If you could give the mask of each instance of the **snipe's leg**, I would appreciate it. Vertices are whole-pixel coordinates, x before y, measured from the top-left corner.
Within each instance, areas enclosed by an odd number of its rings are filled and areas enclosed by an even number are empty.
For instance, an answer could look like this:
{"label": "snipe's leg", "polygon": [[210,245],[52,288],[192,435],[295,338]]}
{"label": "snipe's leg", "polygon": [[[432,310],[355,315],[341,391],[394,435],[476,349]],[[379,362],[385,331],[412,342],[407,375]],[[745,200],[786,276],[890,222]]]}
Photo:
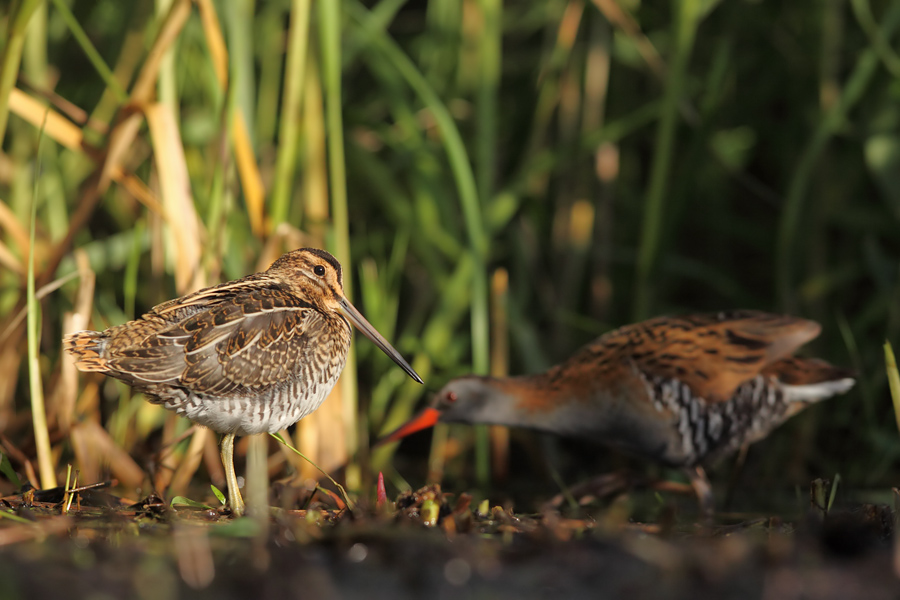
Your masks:
{"label": "snipe's leg", "polygon": [[245,506],[239,489],[233,461],[233,457],[235,433],[231,432],[224,435],[221,442],[221,458],[225,471],[229,500],[229,505],[235,516],[242,516],[245,510]]}
{"label": "snipe's leg", "polygon": [[712,489],[704,469],[699,465],[692,468],[685,468],[684,471],[688,477],[691,485],[697,495],[699,503],[702,518],[707,521],[711,521],[714,515],[714,499]]}

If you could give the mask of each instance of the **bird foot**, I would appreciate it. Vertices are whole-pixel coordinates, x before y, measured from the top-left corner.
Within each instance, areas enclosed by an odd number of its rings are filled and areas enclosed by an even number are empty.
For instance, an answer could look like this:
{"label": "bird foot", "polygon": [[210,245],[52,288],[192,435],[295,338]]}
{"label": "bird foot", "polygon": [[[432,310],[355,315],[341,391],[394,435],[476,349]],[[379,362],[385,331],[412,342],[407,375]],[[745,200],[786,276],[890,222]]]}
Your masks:
{"label": "bird foot", "polygon": [[235,489],[233,494],[231,489],[229,489],[229,498],[228,505],[233,515],[237,517],[240,517],[244,515],[246,511],[246,507],[239,489]]}
{"label": "bird foot", "polygon": [[234,432],[228,432],[223,437],[220,448],[222,461],[225,472],[229,498],[229,507],[234,515],[237,517],[243,516],[245,512],[245,505],[240,492],[238,481],[235,471],[233,458],[235,434]]}
{"label": "bird foot", "polygon": [[707,477],[704,469],[700,466],[696,466],[691,468],[685,468],[684,471],[690,481],[691,486],[694,490],[698,498],[701,523],[705,526],[712,526],[715,512],[715,503],[711,485]]}

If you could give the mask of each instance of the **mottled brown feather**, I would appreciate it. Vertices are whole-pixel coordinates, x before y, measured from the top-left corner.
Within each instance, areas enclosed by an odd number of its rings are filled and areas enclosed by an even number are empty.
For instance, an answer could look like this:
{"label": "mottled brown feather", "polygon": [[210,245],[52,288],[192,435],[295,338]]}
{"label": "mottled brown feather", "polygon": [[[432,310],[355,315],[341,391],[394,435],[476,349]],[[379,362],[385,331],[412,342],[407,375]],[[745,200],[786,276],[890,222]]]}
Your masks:
{"label": "mottled brown feather", "polygon": [[[315,294],[301,294],[284,283],[293,267],[290,254],[276,263],[267,271],[215,286],[159,304],[137,320],[100,332],[80,332],[65,337],[65,349],[75,357],[78,368],[107,373],[155,396],[165,396],[164,386],[173,386],[214,399],[236,393],[251,394],[312,373],[311,366],[326,362],[320,351],[325,348],[337,355],[344,355],[349,344],[350,327],[346,320],[334,311],[323,311],[313,303]],[[340,282],[340,265],[324,252],[322,256],[337,268]]]}
{"label": "mottled brown feather", "polygon": [[[168,303],[144,316],[145,326],[111,331],[107,364],[111,374],[127,379],[159,383],[167,382],[184,387],[196,393],[217,397],[238,391],[264,388],[287,380],[296,375],[314,339],[321,343],[321,334],[330,320],[344,328],[349,339],[349,326],[339,317],[328,317],[291,297],[288,291],[275,289],[245,291],[230,284],[226,291],[234,296],[208,292],[203,294],[206,305],[195,312],[188,307],[198,307],[191,296],[184,305]],[[174,322],[165,317],[186,317]]]}
{"label": "mottled brown feather", "polygon": [[[678,379],[692,388],[695,394],[711,402],[724,402],[730,399],[740,384],[756,376],[772,363],[791,354],[802,345],[818,335],[821,328],[817,323],[802,318],[751,311],[733,312],[675,317],[661,317],[623,327],[602,336],[581,350],[560,366],[560,376],[573,380],[588,381],[597,377],[596,369],[608,371],[611,375],[628,369],[632,365],[647,375]],[[581,377],[576,375],[579,370],[589,371]]]}
{"label": "mottled brown feather", "polygon": [[761,372],[765,375],[771,376],[788,385],[806,385],[854,377],[854,370],[833,365],[824,360],[816,358],[787,357],[770,364]]}

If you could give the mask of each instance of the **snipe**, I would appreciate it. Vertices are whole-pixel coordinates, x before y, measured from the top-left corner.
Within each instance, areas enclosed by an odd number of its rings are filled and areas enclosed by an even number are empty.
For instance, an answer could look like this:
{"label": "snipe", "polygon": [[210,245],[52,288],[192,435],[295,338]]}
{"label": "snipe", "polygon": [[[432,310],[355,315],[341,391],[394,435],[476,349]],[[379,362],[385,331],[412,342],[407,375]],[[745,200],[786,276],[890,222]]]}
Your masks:
{"label": "snipe", "polygon": [[205,289],[158,305],[136,320],[102,331],[80,331],[64,337],[64,349],[75,357],[78,370],[100,372],[131,385],[151,401],[222,434],[221,456],[226,473],[230,506],[236,515],[245,510],[233,464],[234,436],[281,431],[317,409],[337,381],[346,361],[351,338],[351,322],[416,381],[423,382],[412,368],[343,295],[341,265],[329,252],[305,247],[282,255],[268,270]]}
{"label": "snipe", "polygon": [[441,421],[496,424],[535,429],[610,445],[637,456],[684,469],[699,497],[704,514],[712,514],[713,495],[702,466],[758,440],[811,403],[848,391],[855,384],[850,372],[819,359],[791,357],[795,350],[819,334],[821,327],[814,321],[753,311],[736,311],[715,314],[657,318],[611,331],[576,352],[571,358],[543,373],[530,376],[502,378],[468,376],[452,380],[436,395],[432,405],[382,441],[394,441]]}

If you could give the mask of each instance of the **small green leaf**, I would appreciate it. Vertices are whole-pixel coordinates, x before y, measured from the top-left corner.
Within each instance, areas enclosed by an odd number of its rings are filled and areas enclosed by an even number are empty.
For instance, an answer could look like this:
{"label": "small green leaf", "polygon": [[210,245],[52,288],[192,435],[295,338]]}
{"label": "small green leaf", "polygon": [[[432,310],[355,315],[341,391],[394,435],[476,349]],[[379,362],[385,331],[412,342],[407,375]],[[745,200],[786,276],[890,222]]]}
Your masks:
{"label": "small green leaf", "polygon": [[429,499],[423,502],[420,509],[420,513],[423,523],[428,526],[433,526],[437,524],[440,507],[438,503],[433,500]]}
{"label": "small green leaf", "polygon": [[176,504],[180,505],[184,505],[196,508],[212,509],[212,507],[201,502],[199,502],[183,496],[176,496],[170,501],[170,506],[174,507]]}
{"label": "small green leaf", "polygon": [[211,488],[214,494],[223,506],[226,504],[226,499],[224,494],[215,486],[211,484]]}
{"label": "small green leaf", "polygon": [[895,412],[898,429],[900,429],[900,374],[892,347],[889,341],[885,341],[884,350],[886,365],[886,372]]}
{"label": "small green leaf", "polygon": [[831,511],[831,509],[835,499],[838,487],[841,481],[840,473],[836,473],[832,484],[827,506],[826,511]]}
{"label": "small green leaf", "polygon": [[15,485],[17,489],[21,488],[21,483],[8,458],[0,452],[0,471]]}
{"label": "small green leaf", "polygon": [[30,525],[34,525],[34,522],[29,520],[14,513],[10,511],[0,511],[0,518],[4,518],[12,520],[19,523]]}
{"label": "small green leaf", "polygon": [[898,168],[900,168],[900,136],[889,134],[878,134],[870,137],[865,141],[864,154],[867,166],[872,174],[875,184],[879,187],[885,202],[895,215],[900,215],[900,176],[898,176]]}

